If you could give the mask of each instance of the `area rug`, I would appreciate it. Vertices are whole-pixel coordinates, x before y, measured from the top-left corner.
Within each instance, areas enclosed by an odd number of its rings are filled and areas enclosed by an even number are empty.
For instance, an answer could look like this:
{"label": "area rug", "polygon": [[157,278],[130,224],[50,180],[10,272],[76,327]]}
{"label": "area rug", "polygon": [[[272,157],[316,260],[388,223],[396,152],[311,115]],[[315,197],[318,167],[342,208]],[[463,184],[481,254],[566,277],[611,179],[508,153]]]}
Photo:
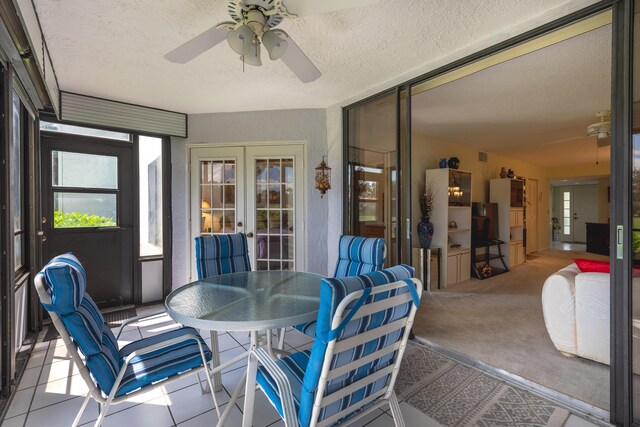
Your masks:
{"label": "area rug", "polygon": [[411,343],[407,348],[395,387],[398,397],[444,426],[470,426],[499,427],[514,426],[527,427],[562,426],[570,415],[570,411],[523,389],[513,386],[425,347]]}

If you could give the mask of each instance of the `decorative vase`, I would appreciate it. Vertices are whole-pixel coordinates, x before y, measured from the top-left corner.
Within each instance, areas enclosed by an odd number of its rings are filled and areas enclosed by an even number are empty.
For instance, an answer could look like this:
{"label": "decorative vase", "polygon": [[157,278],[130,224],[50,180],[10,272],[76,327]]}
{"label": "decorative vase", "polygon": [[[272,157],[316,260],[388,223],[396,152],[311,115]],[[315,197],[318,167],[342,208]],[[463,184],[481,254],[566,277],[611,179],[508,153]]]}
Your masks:
{"label": "decorative vase", "polygon": [[507,172],[505,168],[506,167],[502,167],[500,171],[500,178],[506,178],[507,176]]}
{"label": "decorative vase", "polygon": [[448,160],[448,164],[449,168],[454,169],[458,169],[460,164],[460,161],[456,156],[452,157]]}
{"label": "decorative vase", "polygon": [[507,177],[511,179],[515,177],[515,172],[511,169],[509,169],[507,175]]}
{"label": "decorative vase", "polygon": [[447,166],[447,159],[443,157],[443,158],[440,159],[439,163],[439,167],[442,168],[446,168]]}
{"label": "decorative vase", "polygon": [[422,217],[421,221],[417,224],[417,231],[421,248],[430,248],[432,241],[434,230],[433,223],[430,222],[429,217]]}

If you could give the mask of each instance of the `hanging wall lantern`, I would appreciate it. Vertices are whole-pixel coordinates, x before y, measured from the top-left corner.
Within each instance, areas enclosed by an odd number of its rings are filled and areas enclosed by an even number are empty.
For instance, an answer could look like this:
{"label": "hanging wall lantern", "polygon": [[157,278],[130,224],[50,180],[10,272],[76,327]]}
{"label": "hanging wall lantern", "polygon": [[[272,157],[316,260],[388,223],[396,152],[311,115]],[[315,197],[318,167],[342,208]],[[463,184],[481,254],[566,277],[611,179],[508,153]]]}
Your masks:
{"label": "hanging wall lantern", "polygon": [[331,168],[326,165],[325,160],[325,156],[323,156],[321,161],[319,165],[315,169],[315,188],[319,190],[322,198],[331,187]]}

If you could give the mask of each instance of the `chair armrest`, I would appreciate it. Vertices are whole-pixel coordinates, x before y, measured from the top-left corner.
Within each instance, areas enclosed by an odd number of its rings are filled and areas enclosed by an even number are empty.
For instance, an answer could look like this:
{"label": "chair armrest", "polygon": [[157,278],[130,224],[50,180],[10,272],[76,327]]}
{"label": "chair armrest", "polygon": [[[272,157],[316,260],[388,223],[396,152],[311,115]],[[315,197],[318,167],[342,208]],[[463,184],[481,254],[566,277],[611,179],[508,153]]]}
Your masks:
{"label": "chair armrest", "polygon": [[284,373],[276,363],[274,359],[262,348],[258,348],[251,351],[251,356],[254,356],[257,360],[266,370],[269,373],[276,383],[282,406],[285,424],[286,427],[294,427],[298,426],[297,415],[295,410],[295,406],[289,380]]}
{"label": "chair armrest", "polygon": [[146,354],[183,342],[190,340],[195,340],[199,347],[200,353],[203,360],[203,366],[207,363],[200,335],[192,334],[187,334],[158,343],[137,349],[126,357],[112,388],[110,394],[110,398],[112,399],[120,385],[121,382],[127,368],[133,358]]}
{"label": "chair armrest", "polygon": [[149,318],[160,315],[161,314],[165,314],[166,312],[163,308],[161,311],[155,312],[150,314],[139,316],[134,317],[126,320],[122,323],[116,335],[116,340],[118,340],[123,331],[125,326],[131,323],[137,322],[144,319]]}

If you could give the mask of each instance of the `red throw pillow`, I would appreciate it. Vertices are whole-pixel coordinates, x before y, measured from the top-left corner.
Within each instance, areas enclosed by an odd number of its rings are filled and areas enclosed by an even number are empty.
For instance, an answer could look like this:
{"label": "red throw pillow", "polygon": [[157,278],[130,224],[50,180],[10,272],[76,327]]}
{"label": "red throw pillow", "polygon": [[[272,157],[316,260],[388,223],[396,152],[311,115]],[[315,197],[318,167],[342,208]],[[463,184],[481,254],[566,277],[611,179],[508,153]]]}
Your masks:
{"label": "red throw pillow", "polygon": [[574,259],[574,261],[582,273],[583,272],[593,272],[610,273],[610,263],[607,261],[600,261],[584,259]]}

